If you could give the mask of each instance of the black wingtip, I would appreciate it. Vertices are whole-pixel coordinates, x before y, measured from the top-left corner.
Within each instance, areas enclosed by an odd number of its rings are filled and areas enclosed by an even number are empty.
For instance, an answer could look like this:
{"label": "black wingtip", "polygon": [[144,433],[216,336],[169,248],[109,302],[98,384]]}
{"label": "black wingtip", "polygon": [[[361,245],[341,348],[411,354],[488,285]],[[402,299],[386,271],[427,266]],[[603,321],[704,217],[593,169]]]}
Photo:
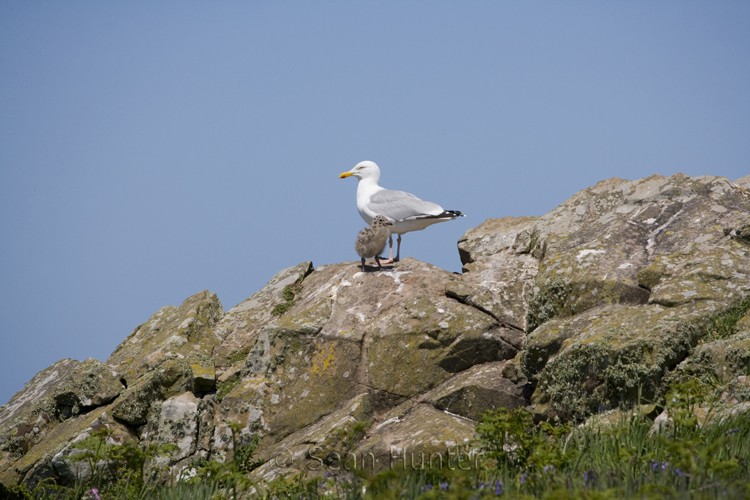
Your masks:
{"label": "black wingtip", "polygon": [[465,217],[466,215],[459,211],[447,210],[440,215],[454,217],[456,218],[461,217]]}
{"label": "black wingtip", "polygon": [[409,218],[410,219],[418,220],[423,219],[452,219],[460,217],[466,217],[463,213],[459,211],[450,211],[446,210],[436,215],[425,215]]}

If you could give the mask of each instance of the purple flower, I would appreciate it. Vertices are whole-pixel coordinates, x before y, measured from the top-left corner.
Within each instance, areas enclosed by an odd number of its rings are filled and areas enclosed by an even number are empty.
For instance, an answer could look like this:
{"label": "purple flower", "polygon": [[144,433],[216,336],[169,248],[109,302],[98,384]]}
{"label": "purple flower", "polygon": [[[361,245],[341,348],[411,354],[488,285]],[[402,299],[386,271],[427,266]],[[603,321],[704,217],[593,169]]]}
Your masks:
{"label": "purple flower", "polygon": [[440,484],[440,488],[442,491],[446,491],[448,489],[449,483],[447,482],[443,482]]}
{"label": "purple flower", "polygon": [[429,485],[426,485],[422,488],[424,492],[425,491],[429,491],[433,489],[433,485],[431,484],[427,484]]}
{"label": "purple flower", "polygon": [[679,477],[683,477],[684,474],[683,473],[680,469],[674,469],[674,473]]}
{"label": "purple flower", "polygon": [[495,495],[499,495],[502,493],[503,487],[502,489],[502,484],[500,480],[496,480],[494,484],[495,488],[494,493],[495,491]]}
{"label": "purple flower", "polygon": [[658,469],[659,463],[657,462],[652,462],[651,467],[653,471],[656,471]]}

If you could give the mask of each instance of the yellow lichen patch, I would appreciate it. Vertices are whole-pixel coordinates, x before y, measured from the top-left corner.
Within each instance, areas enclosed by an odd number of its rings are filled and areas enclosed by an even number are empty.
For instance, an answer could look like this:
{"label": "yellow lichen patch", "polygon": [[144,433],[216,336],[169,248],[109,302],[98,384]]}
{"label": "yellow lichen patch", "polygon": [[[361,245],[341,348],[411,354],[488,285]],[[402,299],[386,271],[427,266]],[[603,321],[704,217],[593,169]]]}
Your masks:
{"label": "yellow lichen patch", "polygon": [[321,348],[315,355],[313,359],[313,366],[312,373],[322,376],[324,372],[328,369],[335,358],[332,345],[327,348]]}

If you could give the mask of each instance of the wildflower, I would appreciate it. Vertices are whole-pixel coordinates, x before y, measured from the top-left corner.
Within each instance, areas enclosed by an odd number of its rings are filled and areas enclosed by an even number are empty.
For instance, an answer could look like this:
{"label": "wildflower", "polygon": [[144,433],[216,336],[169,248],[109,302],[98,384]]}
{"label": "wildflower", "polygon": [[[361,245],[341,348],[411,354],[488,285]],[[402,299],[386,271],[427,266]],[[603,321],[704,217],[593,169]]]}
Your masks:
{"label": "wildflower", "polygon": [[524,473],[520,476],[520,480],[521,484],[525,484],[527,476],[527,475],[528,474]]}
{"label": "wildflower", "polygon": [[674,473],[679,477],[683,477],[684,474],[683,473],[680,469],[674,469]]}
{"label": "wildflower", "polygon": [[85,499],[94,500],[100,500],[99,494],[99,490],[95,488],[92,488],[86,492],[84,496]]}
{"label": "wildflower", "polygon": [[422,491],[423,489],[423,492],[429,491],[433,489],[433,485],[432,484],[428,484],[424,486],[423,485]]}
{"label": "wildflower", "polygon": [[494,484],[495,488],[494,492],[496,496],[501,494],[503,490],[501,481],[500,480],[496,480]]}
{"label": "wildflower", "polygon": [[652,471],[656,471],[658,469],[659,463],[657,462],[652,462],[651,466],[652,470]]}
{"label": "wildflower", "polygon": [[479,481],[479,482],[476,487],[478,489],[483,489],[487,486],[486,485],[483,481]]}
{"label": "wildflower", "polygon": [[443,482],[440,484],[440,488],[442,491],[446,491],[448,489],[449,483],[447,482]]}
{"label": "wildflower", "polygon": [[333,477],[333,473],[332,472],[328,472],[324,477],[327,479]]}
{"label": "wildflower", "polygon": [[543,472],[546,473],[551,472],[549,471],[554,471],[555,468],[554,465],[550,464],[543,467]]}

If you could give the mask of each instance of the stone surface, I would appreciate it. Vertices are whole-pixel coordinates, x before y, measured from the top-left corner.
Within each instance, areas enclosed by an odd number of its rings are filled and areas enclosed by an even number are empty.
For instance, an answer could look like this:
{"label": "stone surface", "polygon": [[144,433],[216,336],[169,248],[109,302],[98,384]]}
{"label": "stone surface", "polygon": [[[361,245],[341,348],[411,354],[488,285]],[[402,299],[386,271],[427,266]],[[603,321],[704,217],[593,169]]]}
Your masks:
{"label": "stone surface", "polygon": [[53,391],[53,397],[58,413],[65,417],[76,414],[82,409],[101,406],[112,401],[121,393],[124,388],[117,373],[107,365],[93,358],[87,358],[82,365],[74,369],[61,385]]}
{"label": "stone surface", "polygon": [[182,360],[193,354],[211,355],[214,347],[223,340],[222,331],[213,327],[224,314],[223,308],[216,295],[206,290],[186,299],[180,307],[167,306],[160,309],[149,321],[138,327],[117,348],[106,362],[117,371],[128,386],[134,383],[142,376],[157,369],[163,362],[177,359]]}
{"label": "stone surface", "polygon": [[525,230],[538,233],[547,245],[528,312],[530,334],[522,358],[523,369],[539,384],[533,397],[538,410],[570,418],[583,418],[589,414],[635,402],[639,393],[647,400],[659,398],[665,391],[661,380],[707,336],[709,319],[720,316],[747,297],[750,287],[750,247],[724,234],[724,229],[738,227],[750,218],[750,202],[744,193],[732,187],[726,179],[708,176],[693,178],[678,174],[669,178],[654,176],[636,181],[611,179],[579,193]]}
{"label": "stone surface", "polygon": [[475,421],[435,409],[432,405],[423,404],[409,405],[407,410],[376,425],[366,439],[353,452],[360,460],[360,464],[367,474],[389,469],[416,470],[423,466],[427,468],[463,467],[471,467],[471,443],[474,436]]}
{"label": "stone surface", "polygon": [[284,289],[293,285],[313,271],[312,262],[308,261],[280,271],[260,290],[244,301],[227,311],[216,328],[224,340],[215,347],[212,354],[218,366],[229,366],[242,359],[247,355],[247,347],[250,341],[258,335],[261,326],[273,318],[272,312],[276,307],[289,301],[284,296]]}
{"label": "stone surface", "polygon": [[491,362],[472,367],[455,376],[420,398],[421,402],[429,403],[438,410],[442,410],[474,420],[479,422],[482,412],[499,408],[515,409],[526,405],[527,400],[524,396],[525,383],[518,384],[502,375],[508,362]]}

